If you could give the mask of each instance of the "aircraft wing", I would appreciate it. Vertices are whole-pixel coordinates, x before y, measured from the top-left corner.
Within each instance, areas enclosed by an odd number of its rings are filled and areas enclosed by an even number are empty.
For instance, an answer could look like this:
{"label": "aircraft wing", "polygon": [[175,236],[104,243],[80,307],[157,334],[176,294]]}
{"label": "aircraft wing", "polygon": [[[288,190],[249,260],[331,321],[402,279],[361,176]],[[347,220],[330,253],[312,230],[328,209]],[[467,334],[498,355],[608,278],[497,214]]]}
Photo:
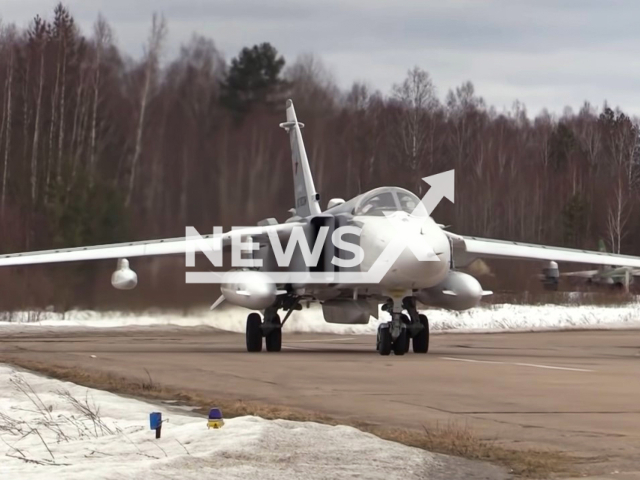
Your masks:
{"label": "aircraft wing", "polygon": [[[201,238],[181,237],[146,241],[121,243],[86,247],[68,248],[0,255],[0,267],[63,262],[136,257],[178,254],[183,254],[190,251],[200,252]],[[242,238],[251,237],[255,240],[271,231],[277,233],[279,237],[286,238],[294,226],[300,226],[304,224],[297,222],[234,229],[223,234],[219,240],[214,240],[213,235],[202,235],[202,239],[214,250],[218,245],[223,248],[230,245],[234,237]]]}
{"label": "aircraft wing", "polygon": [[587,278],[587,279],[596,277],[605,278],[609,278],[626,275],[628,273],[633,277],[640,276],[640,269],[629,267],[619,267],[603,270],[592,270],[569,272],[564,272],[559,275],[569,277]]}
{"label": "aircraft wing", "polygon": [[513,259],[564,262],[614,266],[619,267],[625,267],[640,268],[640,257],[614,254],[603,252],[573,249],[489,239],[467,236],[462,236],[446,232],[452,242],[455,265],[465,266],[480,258]]}

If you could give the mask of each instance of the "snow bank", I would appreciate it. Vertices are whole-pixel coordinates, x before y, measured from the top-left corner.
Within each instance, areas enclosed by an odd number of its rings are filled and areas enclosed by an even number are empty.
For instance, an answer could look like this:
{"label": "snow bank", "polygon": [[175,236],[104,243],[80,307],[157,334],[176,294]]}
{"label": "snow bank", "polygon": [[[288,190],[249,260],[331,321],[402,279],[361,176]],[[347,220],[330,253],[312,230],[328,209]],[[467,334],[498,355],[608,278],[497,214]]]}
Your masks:
{"label": "snow bank", "polygon": [[[142,479],[169,478],[192,479],[271,479],[294,478],[306,479],[347,478],[393,479],[430,478],[429,471],[441,469],[441,464],[435,454],[383,440],[350,427],[323,425],[309,422],[269,421],[256,417],[241,417],[228,420],[221,430],[207,430],[206,419],[163,406],[156,405],[27,373],[20,373],[0,364],[0,478],[7,479]],[[156,440],[148,424],[149,412],[160,410],[168,421],[163,425],[162,439]],[[93,418],[74,406],[71,399],[76,399],[80,405],[98,414]]]}
{"label": "snow bank", "polygon": [[[441,310],[431,310],[425,311],[429,318],[432,331],[488,331],[584,328],[640,328],[640,302],[616,306],[570,305],[517,305],[507,304],[483,306],[464,312],[449,312]],[[0,322],[0,327],[15,324],[54,326],[112,327],[168,325],[187,327],[198,326],[209,326],[235,332],[244,332],[247,310],[231,307],[218,309],[212,312],[207,309],[192,311],[187,314],[162,311],[138,314],[122,312],[100,312],[85,310],[71,311],[64,314],[49,312],[14,312],[9,322]],[[284,328],[284,332],[306,332],[352,334],[374,334],[380,322],[389,320],[388,314],[381,312],[379,321],[372,318],[368,325],[336,325],[325,323],[318,305],[293,313]]]}

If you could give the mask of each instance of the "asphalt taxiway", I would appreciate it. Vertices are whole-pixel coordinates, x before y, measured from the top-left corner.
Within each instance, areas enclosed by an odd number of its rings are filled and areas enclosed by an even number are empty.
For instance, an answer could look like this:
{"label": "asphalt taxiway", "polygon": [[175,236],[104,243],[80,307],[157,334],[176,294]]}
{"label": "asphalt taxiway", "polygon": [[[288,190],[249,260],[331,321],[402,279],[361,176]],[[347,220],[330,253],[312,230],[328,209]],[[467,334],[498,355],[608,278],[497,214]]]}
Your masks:
{"label": "asphalt taxiway", "polygon": [[466,425],[479,435],[512,446],[557,449],[588,459],[599,478],[640,478],[640,331],[567,331],[563,332],[432,335],[430,354],[381,357],[374,350],[375,337],[308,334],[284,334],[282,353],[246,353],[244,336],[203,327],[191,328],[163,327],[99,329],[34,327],[6,331],[0,335],[0,362],[20,358],[66,366],[79,366],[143,379],[147,368],[155,381],[168,386],[216,395],[265,402],[323,412],[335,417],[412,428],[451,422]]}

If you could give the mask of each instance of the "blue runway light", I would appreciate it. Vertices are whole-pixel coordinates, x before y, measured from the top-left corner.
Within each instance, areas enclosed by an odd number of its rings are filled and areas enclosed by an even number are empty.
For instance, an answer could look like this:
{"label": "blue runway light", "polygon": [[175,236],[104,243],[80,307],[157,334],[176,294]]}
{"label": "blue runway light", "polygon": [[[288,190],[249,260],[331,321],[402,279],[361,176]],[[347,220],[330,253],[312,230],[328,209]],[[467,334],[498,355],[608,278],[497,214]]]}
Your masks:
{"label": "blue runway light", "polygon": [[208,428],[220,429],[224,424],[224,422],[221,410],[218,408],[212,408],[209,413],[207,424]]}

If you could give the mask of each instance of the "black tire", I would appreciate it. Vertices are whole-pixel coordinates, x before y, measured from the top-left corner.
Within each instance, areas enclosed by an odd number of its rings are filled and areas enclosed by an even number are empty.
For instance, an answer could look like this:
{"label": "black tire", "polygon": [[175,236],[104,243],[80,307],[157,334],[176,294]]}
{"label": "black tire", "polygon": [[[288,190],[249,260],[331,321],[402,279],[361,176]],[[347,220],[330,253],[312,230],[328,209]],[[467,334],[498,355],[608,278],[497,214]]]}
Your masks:
{"label": "black tire", "polygon": [[427,353],[429,348],[429,325],[428,320],[426,316],[420,313],[419,317],[419,321],[423,327],[413,338],[413,349],[414,353]]}
{"label": "black tire", "polygon": [[256,313],[252,313],[247,316],[246,331],[246,346],[248,352],[258,352],[262,351],[262,327],[261,329],[262,320],[260,314]]}
{"label": "black tire", "polygon": [[405,354],[408,350],[407,346],[408,342],[407,329],[403,327],[400,334],[393,343],[393,348],[394,354],[399,356]]}
{"label": "black tire", "polygon": [[387,325],[386,328],[378,328],[378,351],[380,355],[386,356],[390,355],[392,347],[392,339],[390,330]]}
{"label": "black tire", "polygon": [[[280,352],[282,347],[282,332],[281,328],[275,328],[267,335],[265,339],[266,347],[267,352]],[[279,315],[276,315],[270,323],[280,326],[281,322]]]}

